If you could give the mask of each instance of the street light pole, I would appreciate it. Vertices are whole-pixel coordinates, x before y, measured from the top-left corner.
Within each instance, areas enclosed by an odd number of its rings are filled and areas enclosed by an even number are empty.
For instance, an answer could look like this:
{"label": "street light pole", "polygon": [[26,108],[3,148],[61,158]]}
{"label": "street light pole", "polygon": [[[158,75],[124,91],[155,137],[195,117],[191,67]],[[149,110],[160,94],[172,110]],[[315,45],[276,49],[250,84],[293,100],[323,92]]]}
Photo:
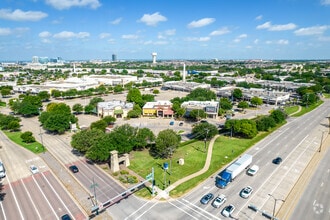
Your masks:
{"label": "street light pole", "polygon": [[329,119],[328,120],[329,124],[329,129],[328,134],[330,134],[330,116],[329,116],[325,118]]}
{"label": "street light pole", "polygon": [[278,199],[273,196],[274,195],[269,194],[268,195],[274,199],[274,204],[272,218],[270,219],[275,220],[275,214],[277,201],[280,201],[284,202],[286,201],[282,199]]}
{"label": "street light pole", "polygon": [[205,151],[206,153],[206,143],[209,130],[209,129],[206,128],[205,131],[206,129],[206,134],[204,140],[204,144],[205,146],[204,145]]}

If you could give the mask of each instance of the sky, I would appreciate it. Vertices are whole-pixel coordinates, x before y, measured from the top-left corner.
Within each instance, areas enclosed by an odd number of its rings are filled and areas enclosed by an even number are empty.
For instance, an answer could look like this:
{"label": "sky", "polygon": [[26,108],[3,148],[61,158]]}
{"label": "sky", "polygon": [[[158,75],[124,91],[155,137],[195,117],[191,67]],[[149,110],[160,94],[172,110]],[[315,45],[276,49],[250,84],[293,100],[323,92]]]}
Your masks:
{"label": "sky", "polygon": [[188,0],[59,0],[0,0],[0,61],[31,61],[33,56],[54,58],[59,57],[65,60],[111,60],[112,54],[116,54],[118,60],[151,60],[151,53],[157,53],[157,60],[194,59],[204,60],[209,59],[227,60],[232,59],[259,59],[268,60],[279,59],[283,60],[290,59],[330,59],[330,0]]}

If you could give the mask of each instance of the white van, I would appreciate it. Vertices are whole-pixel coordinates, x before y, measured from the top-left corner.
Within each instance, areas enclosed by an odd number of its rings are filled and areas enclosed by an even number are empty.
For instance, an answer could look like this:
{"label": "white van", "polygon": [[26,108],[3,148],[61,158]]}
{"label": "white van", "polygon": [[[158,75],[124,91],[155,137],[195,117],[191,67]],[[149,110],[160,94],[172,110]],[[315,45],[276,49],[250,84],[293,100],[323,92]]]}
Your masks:
{"label": "white van", "polygon": [[4,166],[1,160],[0,162],[0,178],[4,178],[6,175],[5,167]]}

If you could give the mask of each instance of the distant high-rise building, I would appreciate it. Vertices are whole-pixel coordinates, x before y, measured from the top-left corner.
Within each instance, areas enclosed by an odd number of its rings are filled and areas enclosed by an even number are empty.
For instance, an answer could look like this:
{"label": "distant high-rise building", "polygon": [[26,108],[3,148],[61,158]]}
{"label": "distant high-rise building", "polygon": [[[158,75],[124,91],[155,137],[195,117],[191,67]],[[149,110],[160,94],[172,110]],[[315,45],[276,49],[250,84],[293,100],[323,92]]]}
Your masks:
{"label": "distant high-rise building", "polygon": [[39,57],[37,56],[33,56],[32,59],[32,63],[39,63]]}
{"label": "distant high-rise building", "polygon": [[113,62],[117,61],[117,57],[116,54],[112,54],[112,60]]}

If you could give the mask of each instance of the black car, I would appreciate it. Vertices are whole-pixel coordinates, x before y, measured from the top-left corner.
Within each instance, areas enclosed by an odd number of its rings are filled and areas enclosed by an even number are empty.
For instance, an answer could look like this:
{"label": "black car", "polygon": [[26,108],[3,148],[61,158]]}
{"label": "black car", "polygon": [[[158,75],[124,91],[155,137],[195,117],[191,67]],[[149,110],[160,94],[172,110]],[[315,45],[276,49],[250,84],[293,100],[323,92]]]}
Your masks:
{"label": "black car", "polygon": [[72,165],[68,168],[74,173],[80,172],[79,171],[79,170],[77,166],[76,165]]}
{"label": "black car", "polygon": [[282,162],[282,158],[280,157],[278,157],[276,158],[272,161],[274,164],[280,164]]}
{"label": "black car", "polygon": [[61,220],[72,220],[72,218],[67,214],[63,214],[65,215],[61,216]]}
{"label": "black car", "polygon": [[214,195],[211,193],[207,193],[209,194],[204,195],[200,201],[201,203],[205,205],[206,204],[207,204],[213,199]]}

